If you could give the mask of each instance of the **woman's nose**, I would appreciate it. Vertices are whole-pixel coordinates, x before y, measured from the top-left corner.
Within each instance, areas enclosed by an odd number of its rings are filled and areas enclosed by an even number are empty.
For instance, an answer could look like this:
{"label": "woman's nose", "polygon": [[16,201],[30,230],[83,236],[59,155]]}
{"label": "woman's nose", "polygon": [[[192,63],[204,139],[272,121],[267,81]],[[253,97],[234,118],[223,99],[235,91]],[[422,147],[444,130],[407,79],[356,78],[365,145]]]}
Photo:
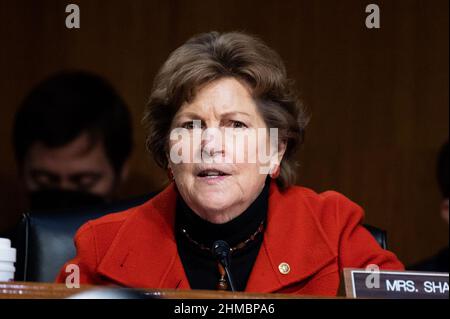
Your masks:
{"label": "woman's nose", "polygon": [[202,156],[209,156],[213,157],[219,155],[223,156],[225,152],[224,151],[224,134],[220,129],[216,128],[208,128],[202,132]]}

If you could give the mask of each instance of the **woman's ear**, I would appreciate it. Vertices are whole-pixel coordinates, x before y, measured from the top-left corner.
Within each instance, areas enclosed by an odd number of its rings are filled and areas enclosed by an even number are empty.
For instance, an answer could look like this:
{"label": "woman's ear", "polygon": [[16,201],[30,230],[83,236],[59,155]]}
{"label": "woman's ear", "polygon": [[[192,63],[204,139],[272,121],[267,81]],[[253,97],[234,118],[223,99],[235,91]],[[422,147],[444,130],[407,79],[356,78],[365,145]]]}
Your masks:
{"label": "woman's ear", "polygon": [[173,169],[172,171],[171,162],[169,155],[166,152],[167,162],[167,174],[169,181],[170,181],[174,180]]}
{"label": "woman's ear", "polygon": [[286,151],[287,144],[283,141],[279,141],[277,149],[276,147],[276,151],[273,155],[272,153],[271,163],[270,167],[269,174],[271,177],[275,174],[278,177],[281,167],[281,163],[284,155]]}
{"label": "woman's ear", "polygon": [[282,160],[287,148],[287,142],[285,141],[281,141],[279,142],[278,151],[278,161],[280,164]]}

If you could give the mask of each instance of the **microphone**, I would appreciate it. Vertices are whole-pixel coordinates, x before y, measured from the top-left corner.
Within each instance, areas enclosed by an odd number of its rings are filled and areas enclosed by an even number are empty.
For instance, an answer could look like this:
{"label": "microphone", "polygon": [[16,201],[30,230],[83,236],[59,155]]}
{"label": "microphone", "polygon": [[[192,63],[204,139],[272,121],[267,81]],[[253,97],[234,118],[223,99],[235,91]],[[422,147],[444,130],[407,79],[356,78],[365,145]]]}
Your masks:
{"label": "microphone", "polygon": [[232,291],[236,291],[235,289],[234,282],[232,278],[231,273],[229,268],[231,263],[230,256],[231,249],[227,242],[226,242],[222,240],[218,240],[214,242],[212,251],[215,257],[223,267],[224,268],[227,275],[230,286]]}

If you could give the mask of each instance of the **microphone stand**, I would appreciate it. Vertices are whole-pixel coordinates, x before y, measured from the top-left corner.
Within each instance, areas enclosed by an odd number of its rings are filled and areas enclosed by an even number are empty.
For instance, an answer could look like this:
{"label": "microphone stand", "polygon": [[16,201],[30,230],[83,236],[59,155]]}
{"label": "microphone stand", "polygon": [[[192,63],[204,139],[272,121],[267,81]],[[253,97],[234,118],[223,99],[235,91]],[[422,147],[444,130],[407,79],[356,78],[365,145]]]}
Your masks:
{"label": "microphone stand", "polygon": [[233,278],[231,274],[230,267],[230,257],[231,249],[227,242],[226,242],[222,240],[218,240],[214,242],[212,251],[214,255],[218,261],[223,267],[224,268],[232,291],[236,291],[234,284]]}

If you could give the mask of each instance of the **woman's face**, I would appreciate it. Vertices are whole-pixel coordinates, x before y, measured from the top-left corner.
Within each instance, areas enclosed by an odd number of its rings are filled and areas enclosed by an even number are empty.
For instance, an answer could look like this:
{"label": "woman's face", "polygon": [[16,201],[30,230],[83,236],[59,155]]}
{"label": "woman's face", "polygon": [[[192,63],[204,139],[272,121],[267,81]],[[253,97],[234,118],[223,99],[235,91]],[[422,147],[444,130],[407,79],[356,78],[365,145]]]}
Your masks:
{"label": "woman's face", "polygon": [[[184,133],[183,138],[178,135],[178,139],[171,138],[169,146],[171,151],[169,158],[169,166],[173,173],[177,187],[181,195],[190,208],[201,217],[213,223],[224,223],[234,218],[243,212],[256,198],[263,189],[269,166],[271,170],[281,158],[277,142],[271,141],[269,134],[260,134],[268,131],[265,122],[260,114],[248,88],[244,84],[233,78],[224,78],[208,84],[198,90],[195,97],[191,102],[183,104],[175,116],[172,123],[172,134],[175,128]],[[183,161],[177,160],[174,154],[183,155]],[[258,156],[262,151],[266,158]],[[181,150],[180,145],[188,146]]]}

